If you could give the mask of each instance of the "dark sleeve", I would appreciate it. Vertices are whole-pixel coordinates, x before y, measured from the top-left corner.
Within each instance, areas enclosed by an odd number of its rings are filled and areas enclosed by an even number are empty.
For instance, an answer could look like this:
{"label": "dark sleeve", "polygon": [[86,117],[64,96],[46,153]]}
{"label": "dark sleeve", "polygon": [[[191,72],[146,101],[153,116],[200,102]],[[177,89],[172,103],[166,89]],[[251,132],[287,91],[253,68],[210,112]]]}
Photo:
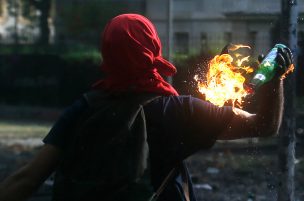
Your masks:
{"label": "dark sleeve", "polygon": [[202,148],[209,148],[213,145],[220,134],[226,129],[234,114],[231,107],[227,106],[220,107],[216,106],[211,103],[195,98],[189,97],[189,103],[186,114],[187,117],[186,122],[187,128],[190,131],[186,133],[184,137],[184,141],[192,144],[196,144]]}
{"label": "dark sleeve", "polygon": [[147,122],[148,140],[150,151],[150,155],[163,163],[167,161],[168,163],[182,160],[200,150],[207,149],[213,146],[218,137],[227,127],[234,114],[231,107],[218,107],[208,102],[189,96],[170,96],[157,99],[145,107],[146,118]]}
{"label": "dark sleeve", "polygon": [[73,126],[77,125],[77,122],[81,116],[86,110],[88,106],[84,98],[82,98],[76,101],[64,111],[57,121],[43,140],[44,144],[51,144],[63,150],[68,140],[69,139],[70,139],[72,134]]}
{"label": "dark sleeve", "polygon": [[[218,136],[227,128],[228,124],[233,116],[232,107],[218,107],[208,102],[189,96],[170,96],[168,97],[162,97],[153,101],[146,106],[145,107],[145,111],[147,123],[147,128],[149,149],[151,165],[151,180],[155,190],[159,186],[170,170],[186,158],[200,150],[208,149],[213,146]],[[180,193],[182,183],[177,175],[174,180],[174,183],[170,183],[162,195],[166,194],[165,198],[159,200],[167,200],[173,197],[177,200],[183,200],[176,198],[176,195],[180,195],[181,199],[183,197]],[[194,194],[190,193],[194,201]]]}

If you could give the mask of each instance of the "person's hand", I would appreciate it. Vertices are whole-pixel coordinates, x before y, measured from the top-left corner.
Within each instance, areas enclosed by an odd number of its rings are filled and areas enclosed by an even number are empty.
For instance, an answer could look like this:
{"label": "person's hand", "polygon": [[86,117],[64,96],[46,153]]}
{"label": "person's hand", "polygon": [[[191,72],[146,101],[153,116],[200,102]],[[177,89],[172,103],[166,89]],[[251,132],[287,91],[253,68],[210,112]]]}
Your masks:
{"label": "person's hand", "polygon": [[287,71],[291,64],[293,64],[293,56],[290,49],[286,47],[287,48],[278,48],[278,50],[277,54],[276,59],[275,59],[278,65],[277,75],[280,76],[284,74]]}
{"label": "person's hand", "polygon": [[[293,62],[293,56],[290,49],[286,47],[287,48],[280,48],[279,46],[278,50],[277,55],[275,59],[278,65],[278,67],[276,75],[279,77],[284,74]],[[259,56],[258,54],[258,59],[259,65],[263,61],[265,57],[264,54],[260,54]]]}

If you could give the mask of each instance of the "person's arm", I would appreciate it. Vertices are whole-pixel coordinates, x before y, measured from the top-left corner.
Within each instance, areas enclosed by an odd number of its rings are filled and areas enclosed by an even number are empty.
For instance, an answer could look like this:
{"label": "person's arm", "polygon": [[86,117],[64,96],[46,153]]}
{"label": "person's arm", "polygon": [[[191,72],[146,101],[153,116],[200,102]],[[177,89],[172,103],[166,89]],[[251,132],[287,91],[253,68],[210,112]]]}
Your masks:
{"label": "person's arm", "polygon": [[282,117],[283,109],[283,81],[278,79],[270,82],[271,83],[266,84],[260,88],[258,93],[260,93],[261,97],[259,101],[259,108],[257,114],[251,114],[245,111],[235,108],[234,111],[235,113],[232,118],[227,128],[222,133],[218,138],[220,140],[227,140],[244,138],[253,137],[265,137],[277,134],[280,126]]}
{"label": "person's arm", "polygon": [[60,157],[60,149],[52,145],[46,144],[42,148],[34,158],[33,160],[23,167],[14,173],[6,179],[0,184],[0,200],[7,201],[21,201],[26,199],[30,197],[38,188],[50,175],[55,169],[58,164]]}
{"label": "person's arm", "polygon": [[274,135],[278,133],[282,118],[284,97],[283,96],[283,81],[279,77],[285,73],[293,62],[292,59],[292,54],[289,48],[278,48],[276,59],[278,66],[276,70],[276,76],[268,83],[262,86],[257,92],[260,96],[259,104],[259,108],[256,114],[251,114],[239,109],[235,109],[234,112],[235,113],[231,121],[228,126],[224,131],[218,138],[222,140],[232,139],[236,139],[250,137],[264,137]]}

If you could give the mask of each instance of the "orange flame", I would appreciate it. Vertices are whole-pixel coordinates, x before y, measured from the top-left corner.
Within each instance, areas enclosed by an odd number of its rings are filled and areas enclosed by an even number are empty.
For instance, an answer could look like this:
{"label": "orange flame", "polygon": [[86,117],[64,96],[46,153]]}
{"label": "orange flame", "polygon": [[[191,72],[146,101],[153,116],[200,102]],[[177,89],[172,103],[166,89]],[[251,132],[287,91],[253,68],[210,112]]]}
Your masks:
{"label": "orange flame", "polygon": [[280,80],[281,80],[285,79],[288,74],[293,72],[295,68],[293,64],[291,64],[287,70],[282,76],[281,74]]}
{"label": "orange flame", "polygon": [[229,47],[230,52],[231,51],[234,51],[239,49],[242,48],[246,48],[251,49],[251,47],[246,45],[239,44],[237,45],[236,43],[235,45],[231,45],[231,47]]}
{"label": "orange flame", "polygon": [[[249,94],[244,88],[245,77],[242,75],[245,73],[249,73],[254,72],[252,68],[248,66],[242,66],[244,61],[248,61],[249,57],[250,56],[241,58],[239,54],[234,56],[238,59],[233,63],[233,57],[228,54],[224,54],[220,55],[217,55],[210,61],[208,66],[209,68],[206,77],[206,82],[199,81],[197,74],[194,79],[198,82],[198,91],[206,96],[206,100],[216,105],[222,107],[226,102],[231,102],[233,107],[237,106],[241,108],[241,105],[245,96]],[[228,50],[235,50],[242,47],[250,48],[249,46],[239,45],[235,45]]]}

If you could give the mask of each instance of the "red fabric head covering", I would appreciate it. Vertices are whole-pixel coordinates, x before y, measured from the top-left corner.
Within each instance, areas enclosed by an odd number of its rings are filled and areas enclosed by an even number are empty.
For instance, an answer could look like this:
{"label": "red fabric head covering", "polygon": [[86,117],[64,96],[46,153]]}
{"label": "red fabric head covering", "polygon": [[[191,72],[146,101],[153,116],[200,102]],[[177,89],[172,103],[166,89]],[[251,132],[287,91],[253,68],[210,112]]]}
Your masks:
{"label": "red fabric head covering", "polygon": [[114,92],[132,91],[139,92],[152,92],[167,95],[178,95],[175,89],[168,83],[164,80],[160,74],[167,76],[173,76],[176,72],[176,67],[162,57],[161,47],[161,43],[154,26],[148,19],[143,16],[136,14],[122,14],[112,19],[106,26],[102,36],[102,40],[101,49],[103,57],[103,62],[100,68],[107,74],[106,78],[95,83],[94,87],[100,88]]}

